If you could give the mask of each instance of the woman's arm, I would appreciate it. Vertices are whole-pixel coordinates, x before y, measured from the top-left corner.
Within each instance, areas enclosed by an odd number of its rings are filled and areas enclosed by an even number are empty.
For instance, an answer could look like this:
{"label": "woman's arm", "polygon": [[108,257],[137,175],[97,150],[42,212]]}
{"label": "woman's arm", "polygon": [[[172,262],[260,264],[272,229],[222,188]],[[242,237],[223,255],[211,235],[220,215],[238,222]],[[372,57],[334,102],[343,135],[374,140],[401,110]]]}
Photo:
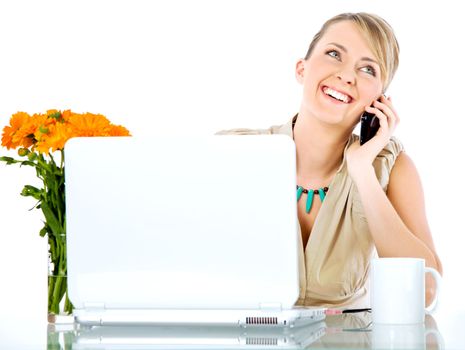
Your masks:
{"label": "woman's arm", "polygon": [[391,172],[389,185],[387,191],[387,196],[401,219],[409,230],[420,240],[425,244],[434,257],[434,264],[433,260],[429,266],[436,268],[442,275],[442,266],[439,258],[436,253],[431,233],[428,225],[424,201],[424,195],[419,175],[413,162],[409,156],[403,151],[398,157]]}
{"label": "woman's arm", "polygon": [[[349,174],[356,185],[363,205],[369,227],[379,256],[384,257],[413,257],[424,258],[426,265],[434,268],[442,274],[442,265],[436,253],[426,217],[423,191],[418,173],[411,159],[403,151],[399,154],[391,171],[387,193],[384,192],[377,178],[372,164],[377,155],[388,142],[396,127],[399,122],[399,118],[393,106],[391,99],[382,96],[380,101],[373,102],[376,108],[366,107],[367,111],[376,114],[380,122],[380,128],[375,137],[362,146],[357,143],[352,144],[349,148],[347,155],[347,162]],[[433,279],[428,275],[426,287],[426,300],[428,305],[431,301],[435,291]]]}
{"label": "woman's arm", "polygon": [[[433,241],[426,217],[423,191],[418,173],[412,161],[405,153],[401,151],[392,170],[386,196],[372,168],[358,171],[351,176],[355,182],[361,198],[370,230],[379,256],[384,257],[415,257],[424,258],[427,266],[433,267],[442,274],[442,265],[435,251]],[[428,276],[426,284],[426,299],[428,305],[433,298],[435,291],[434,281]]]}
{"label": "woman's arm", "polygon": [[405,153],[401,152],[398,157],[391,173],[387,196],[380,185],[373,168],[363,172],[365,176],[360,176],[353,178],[361,197],[368,223],[380,257],[397,256],[408,256],[425,258],[427,265],[440,270],[440,264],[434,251],[434,246],[425,213],[423,192],[418,174],[412,161]]}

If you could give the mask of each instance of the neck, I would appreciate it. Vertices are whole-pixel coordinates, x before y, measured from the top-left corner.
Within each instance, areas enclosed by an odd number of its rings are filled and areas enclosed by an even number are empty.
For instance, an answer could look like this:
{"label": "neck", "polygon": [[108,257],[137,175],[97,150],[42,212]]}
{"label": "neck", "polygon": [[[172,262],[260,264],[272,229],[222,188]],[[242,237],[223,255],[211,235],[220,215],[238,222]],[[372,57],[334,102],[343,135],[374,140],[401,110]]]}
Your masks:
{"label": "neck", "polygon": [[294,139],[296,146],[296,157],[297,180],[298,184],[303,185],[317,187],[327,186],[334,176],[340,166],[343,159],[343,153],[351,131],[342,130],[336,126],[323,123],[312,116],[298,113],[299,115],[294,127]]}

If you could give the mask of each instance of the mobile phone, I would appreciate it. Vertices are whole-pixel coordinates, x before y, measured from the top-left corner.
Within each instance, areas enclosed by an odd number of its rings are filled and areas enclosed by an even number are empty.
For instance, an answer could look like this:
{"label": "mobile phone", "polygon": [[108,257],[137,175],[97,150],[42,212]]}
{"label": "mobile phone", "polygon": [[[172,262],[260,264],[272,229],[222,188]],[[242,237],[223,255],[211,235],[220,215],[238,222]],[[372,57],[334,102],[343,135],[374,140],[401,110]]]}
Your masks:
{"label": "mobile phone", "polygon": [[362,145],[368,141],[375,136],[379,128],[379,119],[373,114],[365,111],[362,115],[361,117],[360,140],[360,145]]}
{"label": "mobile phone", "polygon": [[[373,114],[365,111],[362,115],[361,117],[360,140],[360,145],[362,145],[367,142],[376,135],[377,132],[380,126],[379,121],[379,119]],[[377,100],[380,101],[380,98]]]}

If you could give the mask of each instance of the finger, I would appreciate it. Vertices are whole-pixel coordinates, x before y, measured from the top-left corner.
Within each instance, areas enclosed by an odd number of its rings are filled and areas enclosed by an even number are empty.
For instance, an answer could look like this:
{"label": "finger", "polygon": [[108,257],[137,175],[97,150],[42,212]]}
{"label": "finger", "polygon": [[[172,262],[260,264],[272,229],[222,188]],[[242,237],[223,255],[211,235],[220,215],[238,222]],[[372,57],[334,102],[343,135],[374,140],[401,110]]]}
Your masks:
{"label": "finger", "polygon": [[395,126],[399,123],[399,119],[395,111],[392,107],[384,103],[376,101],[374,105],[375,107],[379,109],[388,117],[388,121],[390,125],[391,126]]}
{"label": "finger", "polygon": [[387,97],[384,95],[382,95],[381,98],[381,102],[388,106],[392,111],[393,112],[396,119],[396,120],[397,125],[400,121],[400,119],[398,114],[396,110],[393,105],[391,97]]}
{"label": "finger", "polygon": [[383,111],[386,115],[390,116],[391,114],[391,117],[394,113],[392,106],[390,105],[388,101],[383,102],[377,101],[376,100],[373,104],[374,107],[379,109]]}
{"label": "finger", "polygon": [[[391,117],[388,117],[384,112],[377,108],[370,107],[370,108],[369,112],[375,114],[379,121],[380,128],[379,129],[377,133],[377,135],[383,135],[388,138],[393,134],[396,128],[396,125],[395,118]],[[391,113],[392,115],[392,112],[388,112]]]}
{"label": "finger", "polygon": [[366,111],[370,113],[375,114],[378,119],[379,119],[380,127],[381,128],[385,130],[390,130],[390,125],[388,119],[388,117],[378,108],[371,107],[367,106],[366,109]]}

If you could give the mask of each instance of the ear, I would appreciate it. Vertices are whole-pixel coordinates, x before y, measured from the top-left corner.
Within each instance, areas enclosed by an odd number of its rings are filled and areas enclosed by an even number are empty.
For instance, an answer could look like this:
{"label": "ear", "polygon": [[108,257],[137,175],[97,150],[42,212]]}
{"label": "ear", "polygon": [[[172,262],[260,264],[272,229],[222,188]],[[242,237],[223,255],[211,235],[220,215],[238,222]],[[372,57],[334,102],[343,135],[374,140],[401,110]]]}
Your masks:
{"label": "ear", "polygon": [[303,59],[299,59],[296,64],[295,75],[297,81],[301,84],[303,84],[304,77],[305,63],[306,61]]}

